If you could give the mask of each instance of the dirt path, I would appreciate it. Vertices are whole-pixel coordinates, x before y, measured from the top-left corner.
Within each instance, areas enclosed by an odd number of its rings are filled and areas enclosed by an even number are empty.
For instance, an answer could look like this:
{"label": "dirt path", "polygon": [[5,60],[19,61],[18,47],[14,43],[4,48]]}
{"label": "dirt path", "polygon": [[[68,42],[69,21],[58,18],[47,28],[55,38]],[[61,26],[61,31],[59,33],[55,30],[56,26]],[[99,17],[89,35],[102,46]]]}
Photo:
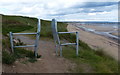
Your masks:
{"label": "dirt path", "polygon": [[[38,55],[39,54],[43,56],[39,59],[38,60],[37,62],[33,63],[29,63],[29,62],[26,64],[21,63],[17,61],[16,60],[15,64],[12,66],[5,65],[3,68],[5,73],[6,72],[10,72],[15,73],[13,72],[17,73],[15,72],[20,73],[68,73],[69,71],[69,69],[73,69],[75,65],[76,64],[74,64],[68,60],[64,58],[58,57],[55,55],[55,47],[54,42],[53,42],[49,40],[44,41],[46,40],[40,40],[39,43]],[[29,38],[30,37],[23,36],[19,35],[21,36],[16,36],[16,38],[18,38],[23,42],[27,44],[31,44],[34,43],[34,40]],[[33,49],[32,47],[31,49]]]}

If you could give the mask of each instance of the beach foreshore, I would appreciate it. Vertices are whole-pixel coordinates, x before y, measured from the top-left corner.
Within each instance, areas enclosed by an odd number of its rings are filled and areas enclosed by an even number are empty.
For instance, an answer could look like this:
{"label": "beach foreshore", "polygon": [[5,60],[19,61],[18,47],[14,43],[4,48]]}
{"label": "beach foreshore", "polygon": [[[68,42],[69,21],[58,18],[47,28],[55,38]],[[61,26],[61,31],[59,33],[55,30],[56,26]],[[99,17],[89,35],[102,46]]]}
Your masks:
{"label": "beach foreshore", "polygon": [[103,36],[102,36],[89,32],[83,30],[75,26],[77,24],[75,23],[68,23],[68,28],[67,26],[68,31],[72,32],[73,31],[78,31],[79,33],[79,39],[85,42],[86,43],[92,48],[97,50],[98,49],[102,49],[104,53],[112,57],[117,60],[120,60],[118,57],[118,52],[119,54],[118,47],[118,43],[113,40],[109,39],[111,38],[107,38]]}

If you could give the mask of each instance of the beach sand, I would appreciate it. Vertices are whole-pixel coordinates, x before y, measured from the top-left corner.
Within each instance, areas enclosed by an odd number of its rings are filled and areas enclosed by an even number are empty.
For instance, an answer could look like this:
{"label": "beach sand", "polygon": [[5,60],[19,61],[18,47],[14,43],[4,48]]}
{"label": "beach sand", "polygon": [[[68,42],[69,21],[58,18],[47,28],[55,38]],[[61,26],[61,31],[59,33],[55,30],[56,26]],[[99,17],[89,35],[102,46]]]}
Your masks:
{"label": "beach sand", "polygon": [[119,32],[112,32],[114,33],[109,33],[116,36],[120,36],[118,33]]}
{"label": "beach sand", "polygon": [[[70,24],[72,23],[68,23],[68,27],[67,28],[69,32],[76,31],[80,32],[79,33],[79,39],[83,41],[89,45],[90,47],[95,49],[99,48],[103,49],[104,53],[116,59],[117,60],[120,60],[120,59],[118,59],[118,43],[110,39],[103,36],[102,36],[92,33],[84,31],[81,29],[75,26],[77,24],[75,23]],[[91,28],[93,27],[88,26]]]}

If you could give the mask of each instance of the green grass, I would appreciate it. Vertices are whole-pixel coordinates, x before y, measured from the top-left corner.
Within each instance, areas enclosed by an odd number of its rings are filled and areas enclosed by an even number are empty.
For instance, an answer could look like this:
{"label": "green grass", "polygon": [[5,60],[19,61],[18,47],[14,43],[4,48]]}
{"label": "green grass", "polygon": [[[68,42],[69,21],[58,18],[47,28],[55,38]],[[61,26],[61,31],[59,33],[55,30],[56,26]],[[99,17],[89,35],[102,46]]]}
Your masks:
{"label": "green grass", "polygon": [[9,54],[7,51],[3,50],[2,51],[2,63],[7,64],[13,64],[11,63],[15,62],[16,59],[13,54]]}
{"label": "green grass", "polygon": [[37,19],[35,18],[26,17],[18,16],[7,16],[3,15],[2,18],[3,16],[2,21],[2,28],[3,32],[2,30],[3,35],[5,35],[9,33],[10,31],[13,32],[19,32],[27,30],[32,29],[37,25]]}
{"label": "green grass", "polygon": [[[41,37],[45,37],[53,39],[52,31],[51,22],[52,21],[41,20],[41,30],[40,35]],[[68,30],[63,27],[67,27],[67,24],[63,23],[58,23],[58,31],[66,31]],[[62,35],[60,36],[64,36],[66,35]]]}
{"label": "green grass", "polygon": [[14,32],[19,32],[23,31],[27,29],[31,29],[33,27],[31,26],[19,25],[15,26],[17,25],[9,25],[7,26],[8,25],[1,27],[6,30],[4,31],[3,32],[4,36],[5,35],[10,32],[16,33]]}
{"label": "green grass", "polygon": [[14,54],[16,58],[22,58],[27,57],[34,58],[34,52],[30,51],[31,50],[26,50],[22,48],[15,48],[14,50]]}
{"label": "green grass", "polygon": [[[79,52],[79,56],[77,57],[75,53],[75,48],[72,46],[66,46],[65,48],[64,46],[63,55],[64,57],[73,61],[78,64],[75,70],[74,69],[73,73],[74,71],[79,73],[80,72],[84,72],[82,73],[86,72],[84,70],[80,70],[83,68],[80,66],[78,66],[82,64],[80,63],[85,63],[91,65],[92,70],[96,73],[118,73],[118,62],[111,58],[105,56],[105,57],[102,55],[103,56],[96,54],[96,51],[87,49],[81,49],[80,47]],[[82,68],[80,69],[79,70],[80,67]]]}
{"label": "green grass", "polygon": [[48,21],[41,20],[41,34],[40,32],[41,37],[47,37],[52,38],[52,32],[50,23],[52,22]]}
{"label": "green grass", "polygon": [[37,61],[34,55],[34,52],[29,50],[26,50],[22,48],[16,48],[14,53],[11,53],[5,50],[2,50],[2,62],[5,64],[12,64],[18,59],[23,58],[23,60],[26,56],[28,59],[27,61],[32,62],[32,63],[36,61]]}
{"label": "green grass", "polygon": [[29,62],[33,63],[37,61],[35,58],[32,58],[28,59]]}

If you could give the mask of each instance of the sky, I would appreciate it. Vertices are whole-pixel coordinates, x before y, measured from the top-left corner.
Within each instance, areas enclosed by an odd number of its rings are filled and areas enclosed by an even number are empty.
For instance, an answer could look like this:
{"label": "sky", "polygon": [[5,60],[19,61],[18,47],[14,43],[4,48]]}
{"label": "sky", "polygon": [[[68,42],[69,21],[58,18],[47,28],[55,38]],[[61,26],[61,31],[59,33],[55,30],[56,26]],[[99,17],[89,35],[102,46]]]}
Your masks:
{"label": "sky", "polygon": [[0,0],[0,14],[9,15],[18,15],[25,16],[34,17],[42,19],[51,20],[53,18],[57,19],[59,21],[104,21],[117,22],[118,20],[118,2],[119,0],[88,0]]}

